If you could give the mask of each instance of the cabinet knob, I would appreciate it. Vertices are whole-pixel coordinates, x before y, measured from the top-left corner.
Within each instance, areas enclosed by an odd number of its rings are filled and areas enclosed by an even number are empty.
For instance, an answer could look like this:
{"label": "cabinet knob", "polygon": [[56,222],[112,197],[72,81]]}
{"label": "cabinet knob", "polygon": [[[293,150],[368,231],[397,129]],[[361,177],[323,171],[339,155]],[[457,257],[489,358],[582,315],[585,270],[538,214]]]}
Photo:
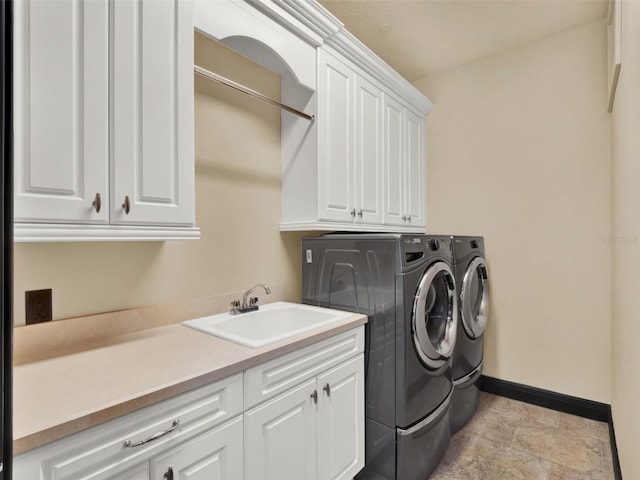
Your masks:
{"label": "cabinet knob", "polygon": [[101,209],[101,197],[99,193],[96,193],[94,201],[93,200],[92,205],[97,213],[99,213]]}
{"label": "cabinet knob", "polygon": [[356,214],[356,210],[357,209],[353,208],[350,213],[353,219],[354,217],[355,219]]}
{"label": "cabinet knob", "polygon": [[404,215],[402,217],[403,222],[406,222],[407,221],[407,217],[408,216]]}
{"label": "cabinet knob", "polygon": [[125,196],[124,202],[122,205],[122,207],[127,215],[129,214],[130,210],[130,201],[128,196]]}
{"label": "cabinet knob", "polygon": [[314,402],[314,404],[317,404],[318,400],[318,395],[317,390],[313,390],[315,391],[310,395],[310,398],[312,398]]}
{"label": "cabinet knob", "polygon": [[411,215],[408,215],[407,217],[407,221],[410,222],[411,222]]}
{"label": "cabinet knob", "polygon": [[173,470],[170,466],[163,476],[163,480],[174,480]]}
{"label": "cabinet knob", "polygon": [[361,218],[363,217],[363,209],[360,209],[358,212],[358,217]]}
{"label": "cabinet knob", "polygon": [[329,398],[331,394],[331,391],[329,383],[327,383],[323,388],[323,389],[326,393],[326,394]]}

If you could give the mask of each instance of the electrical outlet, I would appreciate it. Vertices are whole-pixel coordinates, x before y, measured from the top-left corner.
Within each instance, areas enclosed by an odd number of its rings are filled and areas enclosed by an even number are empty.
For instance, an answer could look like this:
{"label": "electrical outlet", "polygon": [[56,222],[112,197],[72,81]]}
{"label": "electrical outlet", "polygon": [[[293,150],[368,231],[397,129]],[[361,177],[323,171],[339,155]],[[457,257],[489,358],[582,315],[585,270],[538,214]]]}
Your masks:
{"label": "electrical outlet", "polygon": [[26,324],[30,324],[46,322],[52,320],[52,289],[42,289],[44,290],[25,291],[25,311]]}

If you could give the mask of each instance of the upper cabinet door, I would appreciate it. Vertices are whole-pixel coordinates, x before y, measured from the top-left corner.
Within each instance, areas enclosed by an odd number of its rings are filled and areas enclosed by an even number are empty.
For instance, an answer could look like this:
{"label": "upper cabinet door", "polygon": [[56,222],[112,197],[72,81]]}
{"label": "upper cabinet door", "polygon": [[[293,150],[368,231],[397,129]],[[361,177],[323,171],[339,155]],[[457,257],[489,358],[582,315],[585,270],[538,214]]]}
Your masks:
{"label": "upper cabinet door", "polygon": [[360,76],[356,76],[355,83],[355,116],[354,123],[356,132],[355,139],[355,157],[354,155],[356,221],[361,221],[365,223],[382,223],[382,166],[383,162],[382,133],[383,94],[379,88]]}
{"label": "upper cabinet door", "polygon": [[425,176],[425,165],[426,161],[424,140],[425,136],[425,126],[424,119],[409,110],[406,110],[406,127],[407,133],[406,137],[405,176],[405,209],[406,221],[409,225],[416,226],[425,226],[425,201],[424,197],[426,177]]}
{"label": "upper cabinet door", "polygon": [[108,217],[108,3],[99,1],[65,0],[54,1],[35,0],[14,2],[14,87],[15,221],[59,223],[107,223]]}
{"label": "upper cabinet door", "polygon": [[405,192],[404,170],[405,138],[404,107],[397,101],[388,95],[385,95],[384,108],[384,160],[385,194],[384,223],[392,225],[403,225],[406,220],[404,200]]}
{"label": "upper cabinet door", "polygon": [[111,224],[194,225],[193,75],[193,6],[191,1],[171,0],[119,0],[112,3],[112,146]]}
{"label": "upper cabinet door", "polygon": [[353,146],[354,132],[353,123],[355,74],[350,68],[319,48],[318,53],[318,184],[318,217],[322,220],[351,221],[355,220],[353,168]]}

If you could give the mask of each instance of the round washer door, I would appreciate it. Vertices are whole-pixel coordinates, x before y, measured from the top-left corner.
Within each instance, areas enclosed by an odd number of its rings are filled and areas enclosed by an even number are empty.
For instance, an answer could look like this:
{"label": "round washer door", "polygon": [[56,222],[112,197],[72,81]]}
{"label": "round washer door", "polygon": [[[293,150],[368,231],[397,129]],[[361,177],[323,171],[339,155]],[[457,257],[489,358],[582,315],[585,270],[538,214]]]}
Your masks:
{"label": "round washer door", "polygon": [[470,263],[466,270],[464,275],[460,294],[462,323],[465,331],[469,337],[476,338],[483,334],[486,327],[489,311],[489,285],[485,259],[479,256],[474,258]]}
{"label": "round washer door", "polygon": [[445,364],[452,354],[456,339],[458,308],[455,290],[455,281],[450,267],[445,262],[436,262],[430,266],[422,276],[414,300],[412,323],[413,339],[418,355],[426,366],[435,369]]}

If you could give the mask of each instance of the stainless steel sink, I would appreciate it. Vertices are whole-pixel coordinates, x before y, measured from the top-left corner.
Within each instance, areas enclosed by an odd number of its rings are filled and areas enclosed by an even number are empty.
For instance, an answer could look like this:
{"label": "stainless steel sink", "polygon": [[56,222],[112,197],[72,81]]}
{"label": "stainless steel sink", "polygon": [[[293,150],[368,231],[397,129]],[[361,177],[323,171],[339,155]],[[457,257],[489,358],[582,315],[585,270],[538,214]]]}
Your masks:
{"label": "stainless steel sink", "polygon": [[346,319],[352,313],[306,305],[286,302],[277,302],[261,306],[259,310],[238,315],[220,314],[186,321],[182,324],[202,332],[220,337],[249,347],[256,348],[268,345],[322,326],[329,326],[331,323]]}

